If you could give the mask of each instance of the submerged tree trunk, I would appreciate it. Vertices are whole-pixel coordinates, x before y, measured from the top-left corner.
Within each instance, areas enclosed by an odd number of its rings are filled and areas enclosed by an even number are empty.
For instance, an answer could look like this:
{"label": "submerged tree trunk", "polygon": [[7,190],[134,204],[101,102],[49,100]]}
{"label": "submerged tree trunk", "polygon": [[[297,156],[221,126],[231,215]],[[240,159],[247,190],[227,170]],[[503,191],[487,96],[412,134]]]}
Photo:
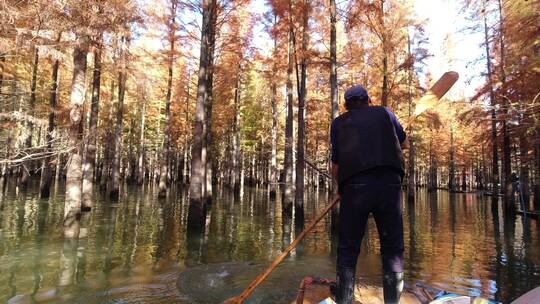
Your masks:
{"label": "submerged tree trunk", "polygon": [[[49,102],[50,110],[48,118],[48,126],[46,136],[46,150],[48,153],[52,153],[52,144],[55,121],[55,115],[57,98],[58,76],[59,64],[59,60],[55,60],[52,71],[52,83],[51,85]],[[44,159],[42,169],[40,181],[40,198],[46,198],[50,196],[50,188],[52,180],[52,173],[51,162],[53,159],[52,157],[48,157]]]}
{"label": "submerged tree trunk", "polygon": [[66,190],[64,212],[64,220],[63,225],[65,238],[78,238],[80,227],[80,217],[82,194],[82,122],[87,60],[87,46],[86,41],[80,41],[85,38],[78,38],[79,45],[74,48],[73,55],[73,73],[70,103],[70,117],[69,144],[73,149],[69,154],[66,177]]}
{"label": "submerged tree trunk", "polygon": [[[57,101],[58,87],[58,78],[60,62],[59,59],[55,59],[52,68],[51,85],[50,89],[49,102],[49,106],[50,108],[48,118],[48,126],[46,134],[46,150],[48,153],[52,153],[52,148],[53,134],[55,123],[55,114]],[[42,170],[41,174],[40,183],[40,198],[46,198],[50,196],[50,188],[52,180],[52,172],[51,163],[53,159],[52,155],[43,160]],[[61,34],[59,34],[56,42],[60,42]]]}
{"label": "submerged tree trunk", "polygon": [[4,53],[2,54],[0,54],[0,95],[2,95],[4,82],[5,61],[6,54]]}
{"label": "submerged tree trunk", "polygon": [[188,218],[188,227],[193,230],[202,230],[204,227],[204,218],[205,209],[203,197],[203,183],[205,183],[205,171],[206,165],[202,160],[203,141],[204,139],[205,108],[207,93],[209,61],[209,52],[213,51],[213,47],[210,44],[213,38],[214,29],[211,28],[216,24],[212,22],[216,13],[216,0],[203,0],[203,19],[201,35],[201,43],[198,82],[197,89],[197,96],[193,134],[193,140],[191,166],[191,181],[189,190],[190,202]]}
{"label": "submerged tree trunk", "polygon": [[[525,206],[529,206],[530,196],[530,190],[529,185],[530,185],[529,162],[529,141],[527,135],[526,130],[523,130],[519,136],[520,158],[520,174],[519,179],[521,188],[520,191],[520,199],[522,199]],[[521,125],[523,126],[528,124],[521,118]]]}
{"label": "submerged tree trunk", "polygon": [[271,152],[270,169],[269,176],[270,192],[270,196],[273,200],[276,196],[276,192],[278,179],[277,178],[278,173],[277,164],[277,139],[278,119],[277,102],[276,98],[277,92],[277,88],[276,84],[274,80],[272,80],[271,96],[272,116],[271,144]]}
{"label": "submerged tree trunk", "polygon": [[213,182],[213,160],[212,145],[213,141],[212,132],[213,90],[214,57],[215,43],[215,30],[217,19],[217,2],[213,9],[214,13],[211,15],[210,22],[209,49],[208,54],[208,70],[206,83],[205,106],[206,118],[204,128],[204,153],[203,162],[205,165],[203,195],[206,204],[212,202],[213,188],[212,190]]}
{"label": "submerged tree trunk", "polygon": [[[94,176],[97,145],[97,134],[98,132],[97,127],[100,96],[101,62],[101,45],[98,45],[94,51],[94,61],[92,85],[92,94],[87,142],[86,151],[83,168],[83,192],[82,211],[90,211],[94,204],[93,201]],[[101,44],[101,38],[99,42]]]}
{"label": "submerged tree trunk", "polygon": [[116,89],[116,84],[114,80],[111,80],[110,99],[108,109],[107,123],[112,127],[107,128],[105,136],[105,142],[103,154],[103,160],[101,178],[100,185],[103,190],[106,190],[107,186],[111,183],[110,179],[111,175],[111,171],[113,154],[114,143],[113,138],[113,133],[114,129],[112,128],[113,124],[114,108],[114,97]]}
{"label": "submerged tree trunk", "polygon": [[[411,123],[408,131],[409,153],[408,161],[407,194],[409,201],[414,201],[415,197],[415,154],[413,132],[413,127]],[[408,92],[408,112],[409,120],[412,116],[412,73],[413,65],[407,70]],[[408,56],[411,57],[411,43],[409,33],[407,33],[408,51]]]}
{"label": "submerged tree trunk", "polygon": [[190,97],[191,79],[191,73],[192,72],[188,71],[187,84],[187,89],[185,101],[185,114],[184,147],[183,151],[184,153],[183,162],[184,160],[183,169],[183,175],[182,182],[186,184],[189,180],[188,162],[189,148],[189,126],[190,122],[189,115],[189,101]]}
{"label": "submerged tree trunk", "polygon": [[240,102],[241,98],[240,85],[240,75],[238,74],[238,78],[236,84],[234,106],[235,111],[234,114],[233,130],[232,143],[232,163],[230,175],[230,182],[231,186],[235,193],[238,193],[240,189],[240,117]]}
{"label": "submerged tree trunk", "polygon": [[287,111],[285,131],[285,152],[284,159],[285,181],[285,189],[283,195],[282,208],[283,216],[292,217],[292,206],[294,198],[293,169],[293,120],[294,116],[293,109],[293,99],[292,76],[294,63],[293,61],[292,24],[289,25],[288,42],[288,57],[287,80],[286,84],[287,104]]}
{"label": "submerged tree trunk", "polygon": [[[269,177],[269,192],[271,199],[275,199],[276,195],[276,191],[278,179],[277,158],[277,136],[278,122],[277,99],[277,86],[275,77],[273,76],[277,74],[277,68],[275,62],[272,67],[271,84],[271,96],[272,118],[271,141],[271,155]],[[277,49],[277,37],[274,37],[274,55],[276,55]],[[277,23],[277,14],[274,17],[274,27]]]}
{"label": "submerged tree trunk", "polygon": [[511,153],[509,129],[507,121],[507,116],[509,112],[509,101],[506,95],[506,83],[505,60],[505,53],[506,49],[505,44],[505,30],[503,20],[502,4],[501,0],[498,0],[500,33],[500,52],[501,86],[501,92],[503,115],[502,127],[503,131],[503,165],[504,183],[505,189],[504,194],[505,210],[507,215],[511,216],[515,216],[515,203],[513,198],[511,176],[512,172],[511,163]]}
{"label": "submerged tree trunk", "polygon": [[433,133],[430,138],[429,147],[429,162],[428,183],[428,190],[429,192],[436,191],[438,186],[437,173],[437,162],[433,154],[433,146],[432,148],[433,142]]}
{"label": "submerged tree trunk", "polygon": [[534,191],[533,189],[534,197],[534,209],[540,211],[540,131],[538,127],[536,127],[535,130],[534,142],[535,144],[534,153],[535,151],[535,160],[534,181]]}
{"label": "submerged tree trunk", "polygon": [[484,13],[484,32],[486,57],[487,73],[488,80],[490,89],[489,94],[491,111],[491,131],[492,153],[492,177],[491,181],[492,185],[492,203],[495,204],[498,202],[499,185],[499,157],[498,152],[497,133],[496,110],[495,111],[496,101],[494,95],[492,75],[492,70],[490,57],[490,53],[488,32],[487,21]]}
{"label": "submerged tree trunk", "polygon": [[137,166],[137,184],[142,185],[144,181],[145,175],[144,160],[145,150],[144,146],[145,136],[145,125],[146,103],[146,91],[142,98],[142,105],[140,121],[141,121],[140,126],[139,149],[138,161]]}
{"label": "submerged tree trunk", "polygon": [[171,1],[170,14],[170,20],[168,24],[168,38],[170,46],[168,61],[168,74],[167,91],[165,103],[165,124],[166,122],[164,137],[163,157],[161,159],[161,166],[159,184],[159,190],[158,197],[165,197],[169,186],[169,182],[168,178],[169,174],[169,163],[171,159],[171,139],[170,135],[171,131],[171,113],[170,109],[171,105],[172,89],[173,72],[176,37],[176,18],[177,4],[176,0]]}
{"label": "submerged tree trunk", "polygon": [[295,219],[296,223],[303,223],[304,215],[304,191],[305,169],[305,106],[307,91],[306,83],[307,73],[307,56],[308,34],[309,4],[308,0],[304,0],[303,23],[303,29],[301,49],[302,54],[300,66],[301,66],[300,84],[298,98],[298,129],[297,148],[296,171],[295,207]]}
{"label": "submerged tree trunk", "polygon": [[114,137],[114,150],[111,174],[111,185],[109,190],[109,198],[114,201],[119,200],[120,178],[120,170],[122,155],[122,137],[123,123],[124,101],[125,94],[126,76],[125,45],[125,37],[121,37],[120,56],[119,54],[120,62],[120,70],[118,74],[118,102],[116,112],[116,121]]}
{"label": "submerged tree trunk", "polygon": [[454,144],[454,132],[453,127],[451,127],[450,138],[450,155],[449,172],[449,176],[448,187],[450,192],[455,192],[456,188],[455,181],[455,173]]}
{"label": "submerged tree trunk", "polygon": [[[30,97],[28,105],[28,115],[32,117],[34,116],[34,111],[36,100],[37,77],[37,73],[39,61],[39,50],[36,46],[34,49],[34,58],[32,66],[32,71],[30,93]],[[23,163],[19,183],[20,186],[26,186],[28,182],[32,168],[31,167],[31,162],[29,162],[27,167],[27,163]],[[30,149],[32,146],[32,140],[34,128],[34,124],[31,122],[26,123],[25,138],[26,136],[24,145],[26,149]]]}

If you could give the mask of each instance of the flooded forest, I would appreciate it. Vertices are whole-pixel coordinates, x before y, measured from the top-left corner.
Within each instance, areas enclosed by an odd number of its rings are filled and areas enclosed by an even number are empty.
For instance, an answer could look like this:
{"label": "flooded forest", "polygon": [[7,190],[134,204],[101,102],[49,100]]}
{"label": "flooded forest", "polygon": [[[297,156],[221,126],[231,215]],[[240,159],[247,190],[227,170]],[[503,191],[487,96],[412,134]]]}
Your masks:
{"label": "flooded forest", "polygon": [[[261,272],[332,202],[337,186],[331,175],[330,125],[344,111],[344,91],[353,85],[364,84],[374,104],[389,107],[406,128],[408,149],[403,150],[406,172],[402,183],[406,284],[423,284],[429,287],[508,303],[540,284],[540,0],[344,0],[104,0],[20,1],[0,0],[0,301],[8,303],[219,303],[241,292]],[[248,303],[292,303],[303,276],[335,277],[339,208],[332,209],[248,299]],[[369,219],[356,272],[363,284],[380,285],[381,267],[377,226]],[[417,102],[445,71],[459,71],[460,79],[444,98],[414,117]]]}

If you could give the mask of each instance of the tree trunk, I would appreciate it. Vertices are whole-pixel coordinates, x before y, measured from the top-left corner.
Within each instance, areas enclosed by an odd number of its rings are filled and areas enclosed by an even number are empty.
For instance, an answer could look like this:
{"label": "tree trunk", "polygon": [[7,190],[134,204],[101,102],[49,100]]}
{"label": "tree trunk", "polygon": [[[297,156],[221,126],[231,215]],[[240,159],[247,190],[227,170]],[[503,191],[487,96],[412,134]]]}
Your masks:
{"label": "tree trunk", "polygon": [[331,110],[332,110],[331,117],[332,120],[339,116],[338,88],[337,77],[337,50],[336,43],[337,45],[336,24],[336,4],[335,0],[330,0],[330,88]]}
{"label": "tree trunk", "polygon": [[206,164],[202,162],[202,155],[204,135],[205,111],[205,105],[207,94],[209,59],[209,52],[213,51],[213,47],[209,43],[214,40],[210,36],[215,32],[211,27],[216,26],[212,21],[216,13],[216,0],[203,0],[203,19],[201,35],[201,42],[199,70],[197,89],[197,97],[195,113],[195,119],[193,131],[193,140],[191,166],[191,181],[189,190],[190,202],[188,218],[188,227],[194,231],[200,230],[204,229],[205,209],[203,198],[203,183],[205,183],[205,172]]}
{"label": "tree trunk", "polygon": [[[48,126],[46,136],[46,150],[48,153],[52,153],[52,146],[53,134],[55,123],[55,114],[57,101],[58,87],[58,80],[60,62],[59,59],[55,59],[52,69],[51,83],[49,99],[49,103],[50,111],[48,117]],[[41,174],[40,183],[40,198],[48,198],[50,195],[50,189],[52,178],[52,172],[51,163],[53,159],[52,155],[43,160],[42,170]],[[56,41],[60,43],[61,34],[59,34]]]}
{"label": "tree trunk", "polygon": [[504,193],[505,210],[507,215],[511,216],[515,216],[515,204],[513,198],[511,176],[512,171],[511,164],[511,153],[509,129],[507,122],[509,110],[509,101],[506,95],[506,83],[505,60],[505,33],[503,19],[502,5],[501,0],[498,0],[500,32],[500,51],[501,85],[501,92],[503,116],[502,126],[503,132],[503,169],[505,190]]}
{"label": "tree trunk", "polygon": [[4,74],[5,66],[4,68],[5,62],[5,60],[6,54],[0,54],[0,96],[2,95],[4,82]]}
{"label": "tree trunk", "polygon": [[[34,58],[32,66],[32,72],[30,93],[29,106],[27,112],[29,116],[33,117],[36,100],[37,74],[38,67],[39,61],[39,51],[36,46],[34,49]],[[21,177],[19,181],[19,185],[23,187],[27,185],[30,175],[31,169],[31,162],[23,163],[21,173]],[[32,141],[34,126],[33,122],[26,122],[25,139],[25,149],[30,149],[32,146]]]}
{"label": "tree trunk", "polygon": [[183,172],[183,177],[182,179],[183,183],[188,183],[189,179],[188,174],[189,176],[188,165],[189,143],[189,126],[190,122],[189,115],[189,101],[190,97],[191,77],[191,71],[188,71],[187,84],[187,89],[185,101],[185,125],[184,150],[184,154],[183,161],[184,159]]}
{"label": "tree trunk", "polygon": [[540,211],[540,132],[539,128],[535,128],[535,138],[534,136],[535,147],[534,152],[535,150],[535,160],[534,181],[534,208],[535,210]]}
{"label": "tree trunk", "polygon": [[[388,106],[388,94],[389,96],[388,89],[388,53],[387,46],[386,35],[383,31],[381,40],[383,55],[382,63],[383,73],[382,89],[381,98],[381,106]],[[385,17],[384,4],[385,0],[380,0],[380,12],[381,28],[385,29],[385,25],[384,18]]]}
{"label": "tree trunk", "polygon": [[240,103],[241,99],[240,84],[240,75],[238,74],[238,78],[236,84],[234,106],[235,111],[234,118],[233,126],[232,147],[232,163],[230,175],[231,180],[230,183],[232,188],[235,193],[238,193],[240,189],[240,117]]}
{"label": "tree trunk", "polygon": [[454,148],[454,134],[453,127],[451,127],[450,140],[450,157],[449,172],[449,176],[448,187],[450,192],[455,192],[456,189],[455,184],[455,169]]}
{"label": "tree trunk", "polygon": [[300,66],[301,70],[300,81],[300,85],[298,97],[298,126],[296,170],[295,208],[295,223],[303,223],[304,215],[304,190],[305,168],[305,106],[307,91],[306,83],[307,73],[307,56],[308,34],[309,4],[308,0],[304,0],[304,4],[305,6],[303,12],[303,29],[301,49],[302,54]]}
{"label": "tree trunk", "polygon": [[[86,153],[83,168],[83,192],[82,211],[90,211],[94,205],[93,198],[94,175],[97,146],[97,135],[98,131],[97,127],[99,107],[100,95],[101,63],[101,45],[98,45],[94,51],[94,61],[92,87],[92,95],[91,102],[89,123]],[[97,43],[101,43],[101,40]]]}
{"label": "tree trunk", "polygon": [[[204,198],[205,202],[211,202],[212,198],[213,190],[212,188],[213,184],[213,168],[212,143],[212,98],[211,94],[208,94],[206,100],[205,111],[206,111],[205,134],[205,142],[204,140],[205,148],[205,174],[204,183],[205,181],[204,190]],[[208,85],[210,87],[210,81]]]}
{"label": "tree trunk", "polygon": [[[286,84],[287,104],[287,113],[285,131],[285,152],[284,159],[285,181],[285,188],[282,203],[282,211],[285,217],[292,217],[292,207],[294,196],[293,171],[293,120],[294,116],[293,109],[293,99],[292,76],[294,63],[293,60],[293,45],[292,41],[293,37],[292,26],[292,20],[289,20],[288,47],[288,57],[287,80]],[[288,12],[292,15],[292,9]]]}
{"label": "tree trunk", "polygon": [[169,182],[168,178],[169,174],[169,163],[171,159],[171,139],[170,135],[171,131],[171,122],[172,124],[170,107],[171,107],[172,88],[174,57],[176,39],[176,19],[177,1],[171,1],[170,14],[170,20],[168,24],[168,38],[170,46],[168,61],[168,74],[167,91],[165,105],[165,119],[166,123],[164,137],[163,157],[161,159],[161,165],[158,197],[165,197],[169,186]]}
{"label": "tree trunk", "polygon": [[496,113],[495,107],[496,105],[496,101],[494,96],[492,74],[492,70],[490,57],[490,53],[488,32],[487,21],[484,13],[484,31],[486,58],[487,74],[489,85],[490,90],[489,92],[491,112],[491,131],[492,153],[492,177],[491,181],[492,185],[492,204],[497,204],[498,200],[498,196],[499,190],[498,186],[499,182],[499,165],[497,136]]}
{"label": "tree trunk", "polygon": [[118,101],[116,113],[116,123],[114,137],[114,152],[113,156],[111,186],[109,190],[109,198],[114,201],[119,200],[120,176],[120,170],[122,155],[122,139],[123,121],[124,103],[126,78],[125,45],[125,37],[121,37],[121,46],[119,58],[120,58],[120,70],[118,76]]}
{"label": "tree trunk", "polygon": [[140,121],[141,121],[140,129],[139,146],[139,151],[137,169],[137,184],[142,185],[144,181],[145,175],[144,160],[145,150],[144,146],[145,136],[145,125],[146,103],[146,97],[147,99],[146,92],[143,96],[142,101],[143,101],[142,105]]}
{"label": "tree trunk", "polygon": [[110,100],[108,108],[108,113],[107,122],[111,127],[107,129],[105,136],[105,141],[103,163],[102,168],[101,179],[100,184],[101,188],[105,190],[110,183],[111,172],[113,153],[112,151],[114,143],[113,138],[113,128],[114,104],[114,97],[116,89],[116,84],[114,80],[111,80]]}
{"label": "tree trunk", "polygon": [[208,53],[208,69],[206,85],[205,106],[206,118],[204,128],[204,157],[202,157],[204,165],[204,180],[203,197],[206,203],[210,203],[212,200],[213,191],[212,187],[213,183],[213,163],[212,144],[213,140],[212,133],[212,119],[213,97],[214,49],[215,51],[215,28],[217,20],[217,3],[214,7],[214,13],[211,15],[210,22],[209,49]]}
{"label": "tree trunk", "polygon": [[[408,201],[414,201],[415,197],[415,151],[414,146],[413,127],[411,123],[408,131],[409,151],[408,164],[407,191]],[[413,65],[407,70],[408,82],[408,112],[409,120],[412,116],[412,73]],[[407,31],[408,52],[408,56],[411,57],[411,45],[410,36]]]}
{"label": "tree trunk", "polygon": [[[273,76],[277,74],[277,68],[275,62],[272,67],[271,84],[271,96],[272,118],[271,141],[271,155],[269,177],[269,193],[271,199],[275,199],[276,195],[276,191],[278,179],[277,176],[278,175],[277,168],[277,136],[278,122],[277,99],[277,86],[275,77]],[[278,38],[274,37],[274,55],[276,55],[277,49],[277,39]],[[274,26],[278,25],[277,24],[277,16],[274,16]]]}
{"label": "tree trunk", "polygon": [[438,186],[437,175],[437,163],[435,158],[433,154],[433,135],[432,133],[430,137],[429,148],[429,162],[428,183],[428,190],[429,192],[436,191]]}
{"label": "tree trunk", "polygon": [[80,44],[75,47],[73,53],[73,73],[70,102],[70,117],[69,144],[73,149],[69,154],[66,177],[66,190],[64,212],[64,220],[63,225],[65,238],[78,238],[80,227],[80,218],[82,195],[82,126],[84,95],[86,79],[87,53],[87,47],[86,42],[81,41],[82,39],[78,38]]}

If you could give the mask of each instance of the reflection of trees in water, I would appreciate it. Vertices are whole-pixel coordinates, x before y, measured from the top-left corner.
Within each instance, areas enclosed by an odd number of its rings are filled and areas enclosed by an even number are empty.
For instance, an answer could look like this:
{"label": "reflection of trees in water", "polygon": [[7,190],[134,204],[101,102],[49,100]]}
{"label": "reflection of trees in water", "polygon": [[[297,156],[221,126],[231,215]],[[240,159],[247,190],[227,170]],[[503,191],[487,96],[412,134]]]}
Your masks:
{"label": "reflection of trees in water", "polygon": [[77,266],[77,255],[78,239],[72,239],[66,238],[63,243],[62,249],[60,255],[60,271],[58,279],[58,288],[60,292],[67,288],[73,284]]}
{"label": "reflection of trees in water", "polygon": [[[275,201],[268,200],[268,192],[263,189],[247,188],[242,199],[226,189],[217,189],[214,201],[209,210],[204,232],[195,235],[185,231],[188,206],[184,191],[171,189],[169,201],[160,201],[147,185],[141,191],[127,187],[128,197],[115,204],[100,201],[91,212],[84,214],[80,239],[74,248],[57,238],[50,239],[50,235],[60,235],[62,224],[62,197],[51,197],[48,204],[20,191],[16,198],[15,183],[10,183],[4,198],[4,209],[0,214],[1,236],[0,255],[5,263],[4,276],[0,278],[1,300],[7,300],[10,295],[26,295],[38,301],[50,288],[59,288],[59,296],[71,295],[84,298],[104,290],[112,292],[129,286],[133,282],[149,282],[164,272],[173,271],[176,261],[190,267],[197,263],[219,263],[231,261],[256,261],[263,265],[282,251],[292,240],[295,234],[293,220],[282,217],[280,194]],[[407,269],[409,278],[424,280],[429,284],[461,292],[472,290],[506,302],[540,283],[538,269],[540,253],[539,226],[537,221],[522,222],[521,217],[512,225],[503,221],[502,212],[490,210],[489,199],[456,193],[453,198],[446,192],[429,193],[420,191],[414,204],[404,204]],[[319,256],[330,263],[334,260],[330,235],[330,215],[321,221],[299,246],[295,258],[289,258],[288,263],[296,265],[300,274],[310,272],[310,266],[298,266],[311,257]],[[361,256],[362,275],[379,275],[379,270],[370,272],[368,268],[376,268],[380,258],[378,251],[378,237],[371,219],[373,228],[369,235],[370,252]],[[305,207],[306,225],[328,202],[324,193],[307,193]],[[123,294],[116,297],[131,297]]]}
{"label": "reflection of trees in water", "polygon": [[[330,227],[330,215],[327,215],[321,220],[305,238],[300,245],[306,254],[315,255],[322,255],[330,253],[331,248]],[[326,198],[326,193],[311,192],[307,196],[304,206],[305,210],[305,227],[330,203]]]}
{"label": "reflection of trees in water", "polygon": [[[16,255],[21,255],[21,243],[23,235],[23,230],[25,221],[26,207],[25,209],[26,199],[26,192],[19,193],[17,187],[16,192],[16,199],[12,203],[16,204],[15,209],[15,240],[13,248],[10,248],[10,251],[14,251]],[[16,277],[20,263],[20,259],[17,257],[11,266],[9,271],[9,275],[8,284],[10,288],[10,294],[9,298],[11,298],[17,294]]]}

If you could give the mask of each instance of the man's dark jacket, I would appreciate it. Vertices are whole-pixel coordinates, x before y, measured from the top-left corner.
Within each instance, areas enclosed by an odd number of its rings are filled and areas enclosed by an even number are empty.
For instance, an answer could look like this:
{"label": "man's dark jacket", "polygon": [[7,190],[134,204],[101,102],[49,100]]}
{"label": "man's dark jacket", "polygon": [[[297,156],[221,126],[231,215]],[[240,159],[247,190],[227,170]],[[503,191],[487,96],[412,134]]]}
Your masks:
{"label": "man's dark jacket", "polygon": [[338,182],[340,186],[350,178],[360,173],[380,167],[394,170],[403,177],[404,173],[404,161],[400,145],[405,139],[405,134],[395,115],[386,108],[381,106],[363,106],[349,111],[336,118],[332,124],[331,136],[332,142],[332,161],[339,165],[338,176]]}

